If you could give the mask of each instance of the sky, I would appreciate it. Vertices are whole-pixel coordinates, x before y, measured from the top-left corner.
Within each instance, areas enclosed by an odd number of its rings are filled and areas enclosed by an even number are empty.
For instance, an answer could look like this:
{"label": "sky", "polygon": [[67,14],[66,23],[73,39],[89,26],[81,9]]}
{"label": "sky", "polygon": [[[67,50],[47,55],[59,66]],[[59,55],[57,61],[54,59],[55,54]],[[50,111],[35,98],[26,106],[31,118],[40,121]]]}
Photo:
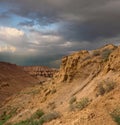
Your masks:
{"label": "sky", "polygon": [[0,61],[4,61],[21,65],[46,65],[52,67],[59,67],[61,57],[71,54],[73,52],[81,50],[90,50],[95,49],[104,45],[111,43],[116,45],[120,45],[120,0],[0,0]]}

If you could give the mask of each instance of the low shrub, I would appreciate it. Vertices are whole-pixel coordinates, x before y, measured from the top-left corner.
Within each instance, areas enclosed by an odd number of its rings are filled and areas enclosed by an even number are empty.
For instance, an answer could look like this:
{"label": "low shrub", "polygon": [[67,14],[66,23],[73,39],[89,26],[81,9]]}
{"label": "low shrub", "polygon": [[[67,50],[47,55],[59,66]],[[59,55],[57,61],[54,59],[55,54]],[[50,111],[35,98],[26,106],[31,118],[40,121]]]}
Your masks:
{"label": "low shrub", "polygon": [[4,113],[0,116],[0,125],[4,125],[5,122],[11,118],[11,115]]}
{"label": "low shrub", "polygon": [[69,102],[69,104],[72,104],[76,102],[76,97],[73,96],[73,98],[72,96]]}
{"label": "low shrub", "polygon": [[48,122],[54,120],[52,119],[56,119],[60,117],[60,114],[59,113],[54,111],[55,112],[51,112],[46,114],[41,117],[41,120],[44,122]]}
{"label": "low shrub", "polygon": [[16,114],[17,108],[14,108],[12,109],[8,112],[4,111],[6,112],[2,112],[4,113],[0,115],[0,125],[4,125],[12,116]]}
{"label": "low shrub", "polygon": [[104,94],[109,92],[115,88],[116,83],[112,81],[105,81],[102,83],[98,84],[97,89],[97,95],[104,95]]}
{"label": "low shrub", "polygon": [[70,111],[75,111],[77,109],[81,110],[88,106],[90,102],[88,98],[83,98],[79,101],[75,101],[77,100],[73,98],[73,100],[68,103],[70,104],[69,107]]}
{"label": "low shrub", "polygon": [[109,57],[109,56],[113,50],[107,49],[106,49],[101,53],[101,57],[102,57],[104,61],[107,61]]}
{"label": "low shrub", "polygon": [[106,89],[105,87],[106,93],[109,92],[115,88],[116,83],[112,81],[106,83]]}
{"label": "low shrub", "polygon": [[20,121],[19,123],[13,124],[16,125],[42,125],[43,123],[39,120],[44,114],[43,110],[39,109],[31,116],[31,118],[24,120],[26,121]]}
{"label": "low shrub", "polygon": [[76,104],[76,108],[80,110],[81,110],[86,107],[87,107],[89,103],[89,99],[87,98],[83,98],[78,102]]}
{"label": "low shrub", "polygon": [[27,119],[27,120],[19,122],[20,123],[13,124],[16,125],[41,125],[43,124],[38,124],[40,123],[36,120],[31,119]]}
{"label": "low shrub", "polygon": [[111,114],[112,117],[117,124],[120,125],[120,107],[117,107],[116,110],[115,108]]}
{"label": "low shrub", "polygon": [[[61,116],[60,115],[58,112],[52,112],[45,114],[42,113],[44,112],[40,110],[38,111],[30,118],[24,121],[20,121],[20,122],[13,125],[43,125],[43,123],[51,121],[54,119],[56,119]],[[37,114],[37,117],[35,117],[35,114]]]}
{"label": "low shrub", "polygon": [[43,110],[40,109],[36,111],[32,116],[32,118],[39,119],[42,115],[43,117],[44,113]]}
{"label": "low shrub", "polygon": [[99,84],[97,87],[97,95],[104,95],[105,93],[105,87],[104,89],[103,84]]}

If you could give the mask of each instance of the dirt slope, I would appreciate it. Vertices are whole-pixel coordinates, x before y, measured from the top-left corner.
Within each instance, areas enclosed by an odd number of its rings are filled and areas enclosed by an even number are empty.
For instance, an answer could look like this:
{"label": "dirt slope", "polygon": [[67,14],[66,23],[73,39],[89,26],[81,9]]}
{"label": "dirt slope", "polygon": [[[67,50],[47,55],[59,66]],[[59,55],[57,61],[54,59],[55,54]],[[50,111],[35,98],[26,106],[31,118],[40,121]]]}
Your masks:
{"label": "dirt slope", "polygon": [[29,75],[30,74],[26,74],[26,72],[24,72],[22,68],[16,65],[8,63],[2,62],[0,62],[0,105],[2,101],[3,101],[9,96],[17,92],[17,93],[22,89],[26,87],[32,86],[37,84],[38,82],[38,80],[37,80]]}
{"label": "dirt slope", "polygon": [[[44,121],[44,125],[117,125],[114,119],[115,117],[119,122],[120,114],[120,57],[120,46],[116,47],[116,46],[110,44],[96,50],[90,51],[90,52],[85,50],[83,51],[77,52],[63,58],[60,70],[54,77],[53,79],[46,82],[42,85],[37,85],[33,87],[25,89],[18,94],[11,97],[9,101],[0,109],[2,115],[4,111],[7,115],[14,109],[16,109],[15,112],[5,124],[10,123],[13,125],[22,121],[25,123],[21,125],[27,125],[24,120],[25,120],[30,118],[31,125],[33,122],[37,125],[43,125],[40,123],[41,117],[32,119],[31,118],[35,112],[39,109],[42,109],[46,115],[48,112],[54,112],[54,116],[53,114],[48,116],[43,115]],[[60,116],[56,115],[55,112],[58,112]],[[49,118],[49,122],[46,122]]]}

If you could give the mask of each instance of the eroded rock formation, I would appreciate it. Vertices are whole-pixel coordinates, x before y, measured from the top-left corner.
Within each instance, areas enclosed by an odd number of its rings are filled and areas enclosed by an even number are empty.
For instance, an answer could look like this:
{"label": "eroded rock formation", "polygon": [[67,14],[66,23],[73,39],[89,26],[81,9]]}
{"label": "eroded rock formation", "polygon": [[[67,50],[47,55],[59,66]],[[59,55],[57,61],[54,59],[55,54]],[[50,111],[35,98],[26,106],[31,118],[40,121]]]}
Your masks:
{"label": "eroded rock formation", "polygon": [[[115,58],[119,58],[119,53],[120,55],[119,48],[117,50],[116,46],[115,46],[111,44],[107,45],[102,48],[92,51],[88,51],[84,50],[77,52],[74,53],[70,55],[65,57],[62,59],[62,63],[60,69],[60,71],[56,74],[57,82],[59,77],[59,82],[69,82],[73,80],[78,79],[84,80],[85,79],[92,74],[94,74],[94,75],[101,71],[105,66],[107,71],[108,70],[110,70],[107,68],[111,68],[113,67],[117,69],[118,66],[118,62],[114,61]],[[111,65],[115,65],[116,62],[117,64],[115,67]],[[115,51],[115,52],[112,51],[116,50]]]}
{"label": "eroded rock formation", "polygon": [[23,67],[24,71],[28,72],[30,75],[34,77],[39,79],[44,78],[52,78],[54,74],[59,70],[51,68],[50,68],[46,66],[25,66],[27,67]]}

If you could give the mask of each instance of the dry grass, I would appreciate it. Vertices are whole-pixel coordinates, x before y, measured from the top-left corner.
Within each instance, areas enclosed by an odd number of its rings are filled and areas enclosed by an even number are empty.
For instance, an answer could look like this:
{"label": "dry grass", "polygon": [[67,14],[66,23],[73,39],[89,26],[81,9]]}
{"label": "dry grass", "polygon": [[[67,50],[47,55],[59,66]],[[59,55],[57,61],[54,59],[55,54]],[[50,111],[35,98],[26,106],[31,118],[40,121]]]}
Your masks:
{"label": "dry grass", "polygon": [[73,98],[71,101],[72,102],[68,104],[71,104],[69,105],[70,111],[72,111],[77,110],[75,109],[81,110],[88,106],[90,102],[88,98],[82,98],[81,100],[77,101],[75,101],[77,100]]}

